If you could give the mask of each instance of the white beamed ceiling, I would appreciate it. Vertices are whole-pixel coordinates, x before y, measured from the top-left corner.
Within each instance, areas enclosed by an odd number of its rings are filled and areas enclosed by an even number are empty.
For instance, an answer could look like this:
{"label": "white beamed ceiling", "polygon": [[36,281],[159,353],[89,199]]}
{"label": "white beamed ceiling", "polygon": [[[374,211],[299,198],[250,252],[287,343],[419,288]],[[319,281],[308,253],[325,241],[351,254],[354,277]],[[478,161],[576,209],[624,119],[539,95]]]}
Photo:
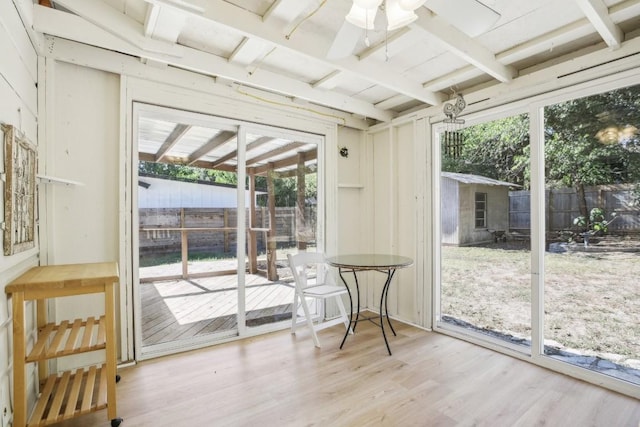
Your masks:
{"label": "white beamed ceiling", "polygon": [[481,0],[501,16],[489,31],[473,38],[427,8],[428,3],[418,11],[419,19],[408,27],[387,34],[384,29],[369,31],[370,47],[365,46],[363,30],[352,55],[339,59],[327,60],[327,53],[351,5],[350,0],[139,0],[53,0],[53,9],[35,5],[34,29],[39,32],[136,56],[142,59],[218,77],[220,81],[259,89],[369,119],[371,123],[386,121],[422,106],[439,105],[451,97],[454,91],[468,95],[499,83],[510,84],[533,70],[537,71],[549,64],[574,60],[581,52],[617,49],[640,34],[640,0]]}

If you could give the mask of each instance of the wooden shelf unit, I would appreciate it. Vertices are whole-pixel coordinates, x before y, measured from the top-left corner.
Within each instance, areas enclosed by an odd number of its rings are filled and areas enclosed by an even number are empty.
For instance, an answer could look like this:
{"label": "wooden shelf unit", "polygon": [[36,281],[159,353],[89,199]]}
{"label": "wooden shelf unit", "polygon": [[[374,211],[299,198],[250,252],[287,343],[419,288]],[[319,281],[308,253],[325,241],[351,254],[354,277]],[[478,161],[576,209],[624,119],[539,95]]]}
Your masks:
{"label": "wooden shelf unit", "polygon": [[[12,297],[13,317],[14,427],[26,427],[45,426],[91,412],[105,409],[113,427],[119,425],[122,420],[116,417],[116,367],[114,286],[119,280],[118,263],[73,264],[34,267],[7,285],[4,291]],[[46,309],[46,299],[83,295],[92,293],[105,293],[105,313],[98,318],[90,317],[86,319],[64,320],[58,324],[47,322]],[[105,350],[105,360],[103,364],[49,375],[46,360],[98,350]],[[27,397],[26,367],[27,363],[37,363],[41,387],[38,399],[28,420]],[[28,356],[25,321],[25,302],[37,300],[38,336]]]}

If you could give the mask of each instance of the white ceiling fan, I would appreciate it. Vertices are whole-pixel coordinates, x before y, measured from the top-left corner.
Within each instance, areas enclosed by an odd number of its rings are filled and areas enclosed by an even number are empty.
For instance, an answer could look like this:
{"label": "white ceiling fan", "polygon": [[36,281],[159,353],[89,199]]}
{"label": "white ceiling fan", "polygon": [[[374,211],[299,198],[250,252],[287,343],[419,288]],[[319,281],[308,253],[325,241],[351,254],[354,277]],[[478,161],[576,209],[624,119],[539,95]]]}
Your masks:
{"label": "white ceiling fan", "polygon": [[387,19],[383,19],[387,31],[393,31],[407,25],[417,19],[415,11],[420,7],[425,6],[433,12],[470,37],[478,36],[493,27],[500,17],[498,13],[478,0],[353,0],[353,4],[334,40],[327,54],[327,59],[339,59],[352,54],[357,42],[366,32],[379,28],[381,22],[380,18],[383,14]]}

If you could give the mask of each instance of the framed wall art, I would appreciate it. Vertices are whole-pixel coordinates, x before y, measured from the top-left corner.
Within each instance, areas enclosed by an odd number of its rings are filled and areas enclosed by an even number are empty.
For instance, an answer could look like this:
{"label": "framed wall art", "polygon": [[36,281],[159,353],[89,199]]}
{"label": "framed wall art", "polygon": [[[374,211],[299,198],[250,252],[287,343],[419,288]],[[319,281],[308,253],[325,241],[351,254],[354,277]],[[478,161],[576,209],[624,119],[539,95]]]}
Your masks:
{"label": "framed wall art", "polygon": [[4,207],[4,232],[3,247],[5,257],[33,248],[35,244],[35,219],[37,154],[36,147],[25,137],[23,133],[11,125],[1,124],[4,135],[4,160],[5,166]]}

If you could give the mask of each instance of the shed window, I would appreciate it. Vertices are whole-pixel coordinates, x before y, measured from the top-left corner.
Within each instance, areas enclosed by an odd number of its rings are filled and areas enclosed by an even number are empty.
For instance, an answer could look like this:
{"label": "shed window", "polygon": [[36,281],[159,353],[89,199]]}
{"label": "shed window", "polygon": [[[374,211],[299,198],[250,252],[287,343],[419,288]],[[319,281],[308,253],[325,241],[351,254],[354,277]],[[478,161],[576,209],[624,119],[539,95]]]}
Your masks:
{"label": "shed window", "polygon": [[477,192],[475,195],[475,228],[486,228],[487,224],[487,193],[483,193]]}

